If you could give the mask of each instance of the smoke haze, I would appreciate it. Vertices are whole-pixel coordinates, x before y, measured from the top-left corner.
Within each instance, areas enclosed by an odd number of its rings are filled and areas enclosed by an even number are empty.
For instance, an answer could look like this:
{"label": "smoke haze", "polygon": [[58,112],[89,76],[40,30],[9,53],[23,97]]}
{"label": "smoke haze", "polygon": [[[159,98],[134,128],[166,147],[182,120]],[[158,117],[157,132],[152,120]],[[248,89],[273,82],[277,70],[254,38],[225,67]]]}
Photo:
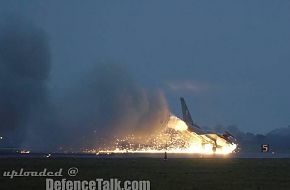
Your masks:
{"label": "smoke haze", "polygon": [[29,117],[35,113],[34,110],[40,110],[42,106],[46,104],[47,92],[46,83],[48,79],[50,70],[50,55],[48,41],[44,32],[40,29],[28,23],[26,23],[20,20],[12,19],[8,21],[0,21],[0,134],[4,136],[10,146],[18,146],[25,137],[26,130],[29,124]]}
{"label": "smoke haze", "polygon": [[95,68],[77,83],[73,85],[63,99],[59,100],[58,107],[60,118],[61,128],[66,129],[66,132],[70,131],[68,142],[74,143],[73,147],[84,148],[94,148],[99,145],[97,140],[101,138],[109,142],[112,138],[130,134],[140,134],[144,135],[162,127],[162,123],[166,120],[169,114],[165,98],[161,91],[157,90],[152,90],[148,91],[137,84],[127,71],[126,67],[118,64],[110,63],[97,63]]}
{"label": "smoke haze", "polygon": [[130,75],[125,67],[119,64],[111,63],[96,63],[94,69],[79,81],[71,85],[61,98],[51,98],[47,83],[50,71],[50,52],[47,38],[43,30],[25,22],[15,20],[1,23],[0,44],[0,124],[0,132],[6,141],[6,146],[17,147],[21,145],[25,147],[40,150],[55,150],[63,146],[68,149],[89,148],[97,146],[98,138],[111,138],[128,134],[148,134],[161,126],[169,114],[165,98],[160,90],[147,90],[139,86]]}

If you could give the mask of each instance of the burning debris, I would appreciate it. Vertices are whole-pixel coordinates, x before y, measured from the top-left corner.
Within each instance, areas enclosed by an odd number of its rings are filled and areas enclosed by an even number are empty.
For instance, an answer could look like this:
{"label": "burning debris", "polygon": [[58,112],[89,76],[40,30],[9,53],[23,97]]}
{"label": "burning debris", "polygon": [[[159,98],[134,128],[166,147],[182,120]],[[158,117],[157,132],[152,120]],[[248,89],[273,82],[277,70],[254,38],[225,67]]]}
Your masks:
{"label": "burning debris", "polygon": [[120,139],[116,137],[114,146],[109,148],[103,149],[86,150],[86,152],[99,154],[102,153],[161,153],[165,152],[172,153],[191,153],[214,154],[212,153],[221,154],[227,154],[231,153],[236,149],[237,145],[229,142],[225,143],[221,146],[215,147],[215,143],[209,140],[205,139],[205,137],[196,133],[189,131],[186,123],[182,120],[175,116],[170,116],[169,120],[163,128],[159,131],[157,131],[149,136],[142,137],[131,135],[125,137]]}
{"label": "burning debris", "polygon": [[161,153],[165,152],[172,153],[191,153],[214,154],[212,153],[221,154],[228,154],[233,152],[237,147],[234,137],[230,133],[226,132],[223,134],[219,134],[212,132],[208,132],[201,129],[198,125],[194,123],[192,119],[189,111],[185,102],[184,98],[181,98],[181,105],[183,116],[183,120],[180,119],[172,114],[162,126],[160,130],[158,129],[149,135],[138,136],[132,135],[126,136],[123,138],[116,138],[112,147],[106,148],[101,148],[97,150],[89,150],[86,152],[97,153]]}

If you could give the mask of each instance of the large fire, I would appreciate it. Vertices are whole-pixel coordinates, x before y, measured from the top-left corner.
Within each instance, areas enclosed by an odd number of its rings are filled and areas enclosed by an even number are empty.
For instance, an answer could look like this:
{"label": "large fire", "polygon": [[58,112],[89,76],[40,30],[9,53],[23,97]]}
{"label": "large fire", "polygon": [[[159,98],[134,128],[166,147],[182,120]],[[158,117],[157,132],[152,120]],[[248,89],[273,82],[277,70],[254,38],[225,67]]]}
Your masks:
{"label": "large fire", "polygon": [[[195,133],[188,130],[188,127],[184,121],[175,116],[171,116],[166,124],[161,130],[157,131],[149,136],[143,137],[131,135],[127,136],[123,138],[116,138],[115,143],[113,148],[89,150],[85,150],[87,152],[99,154],[108,153],[162,153],[166,152],[171,153],[188,153],[211,154],[227,154],[231,153],[236,149],[237,145],[233,142],[229,142],[216,134],[199,135]],[[211,139],[216,139],[215,142]]]}

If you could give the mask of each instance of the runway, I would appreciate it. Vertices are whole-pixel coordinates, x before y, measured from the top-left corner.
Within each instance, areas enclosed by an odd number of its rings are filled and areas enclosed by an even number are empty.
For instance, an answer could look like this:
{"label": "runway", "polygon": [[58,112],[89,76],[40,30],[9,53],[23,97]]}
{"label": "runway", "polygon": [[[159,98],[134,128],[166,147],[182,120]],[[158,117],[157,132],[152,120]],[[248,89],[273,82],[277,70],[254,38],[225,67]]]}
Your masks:
{"label": "runway", "polygon": [[[24,154],[16,153],[0,153],[0,159],[5,158],[44,158],[48,159],[59,158],[88,158],[105,159],[122,158],[126,159],[127,158],[158,158],[162,159],[164,158],[164,154],[158,153],[116,153],[100,154],[76,153],[28,153]],[[264,159],[271,158],[290,158],[290,153],[234,153],[225,155],[219,154],[201,154],[179,153],[167,153],[167,159],[174,158],[223,158],[227,159],[234,158],[266,158]]]}

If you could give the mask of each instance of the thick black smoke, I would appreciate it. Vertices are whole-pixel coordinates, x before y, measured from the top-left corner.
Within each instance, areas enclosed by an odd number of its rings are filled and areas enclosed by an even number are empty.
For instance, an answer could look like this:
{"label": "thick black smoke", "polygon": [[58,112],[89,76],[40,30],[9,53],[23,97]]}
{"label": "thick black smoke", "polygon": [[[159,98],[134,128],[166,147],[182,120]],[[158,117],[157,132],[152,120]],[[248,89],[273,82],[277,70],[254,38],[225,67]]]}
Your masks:
{"label": "thick black smoke", "polygon": [[28,23],[27,23],[13,19],[8,21],[2,22],[0,20],[0,135],[3,136],[3,141],[1,145],[16,147],[24,140],[29,120],[31,116],[45,104],[47,91],[46,86],[46,82],[49,76],[50,66],[50,56],[48,44],[48,41],[44,32],[38,28]]}

